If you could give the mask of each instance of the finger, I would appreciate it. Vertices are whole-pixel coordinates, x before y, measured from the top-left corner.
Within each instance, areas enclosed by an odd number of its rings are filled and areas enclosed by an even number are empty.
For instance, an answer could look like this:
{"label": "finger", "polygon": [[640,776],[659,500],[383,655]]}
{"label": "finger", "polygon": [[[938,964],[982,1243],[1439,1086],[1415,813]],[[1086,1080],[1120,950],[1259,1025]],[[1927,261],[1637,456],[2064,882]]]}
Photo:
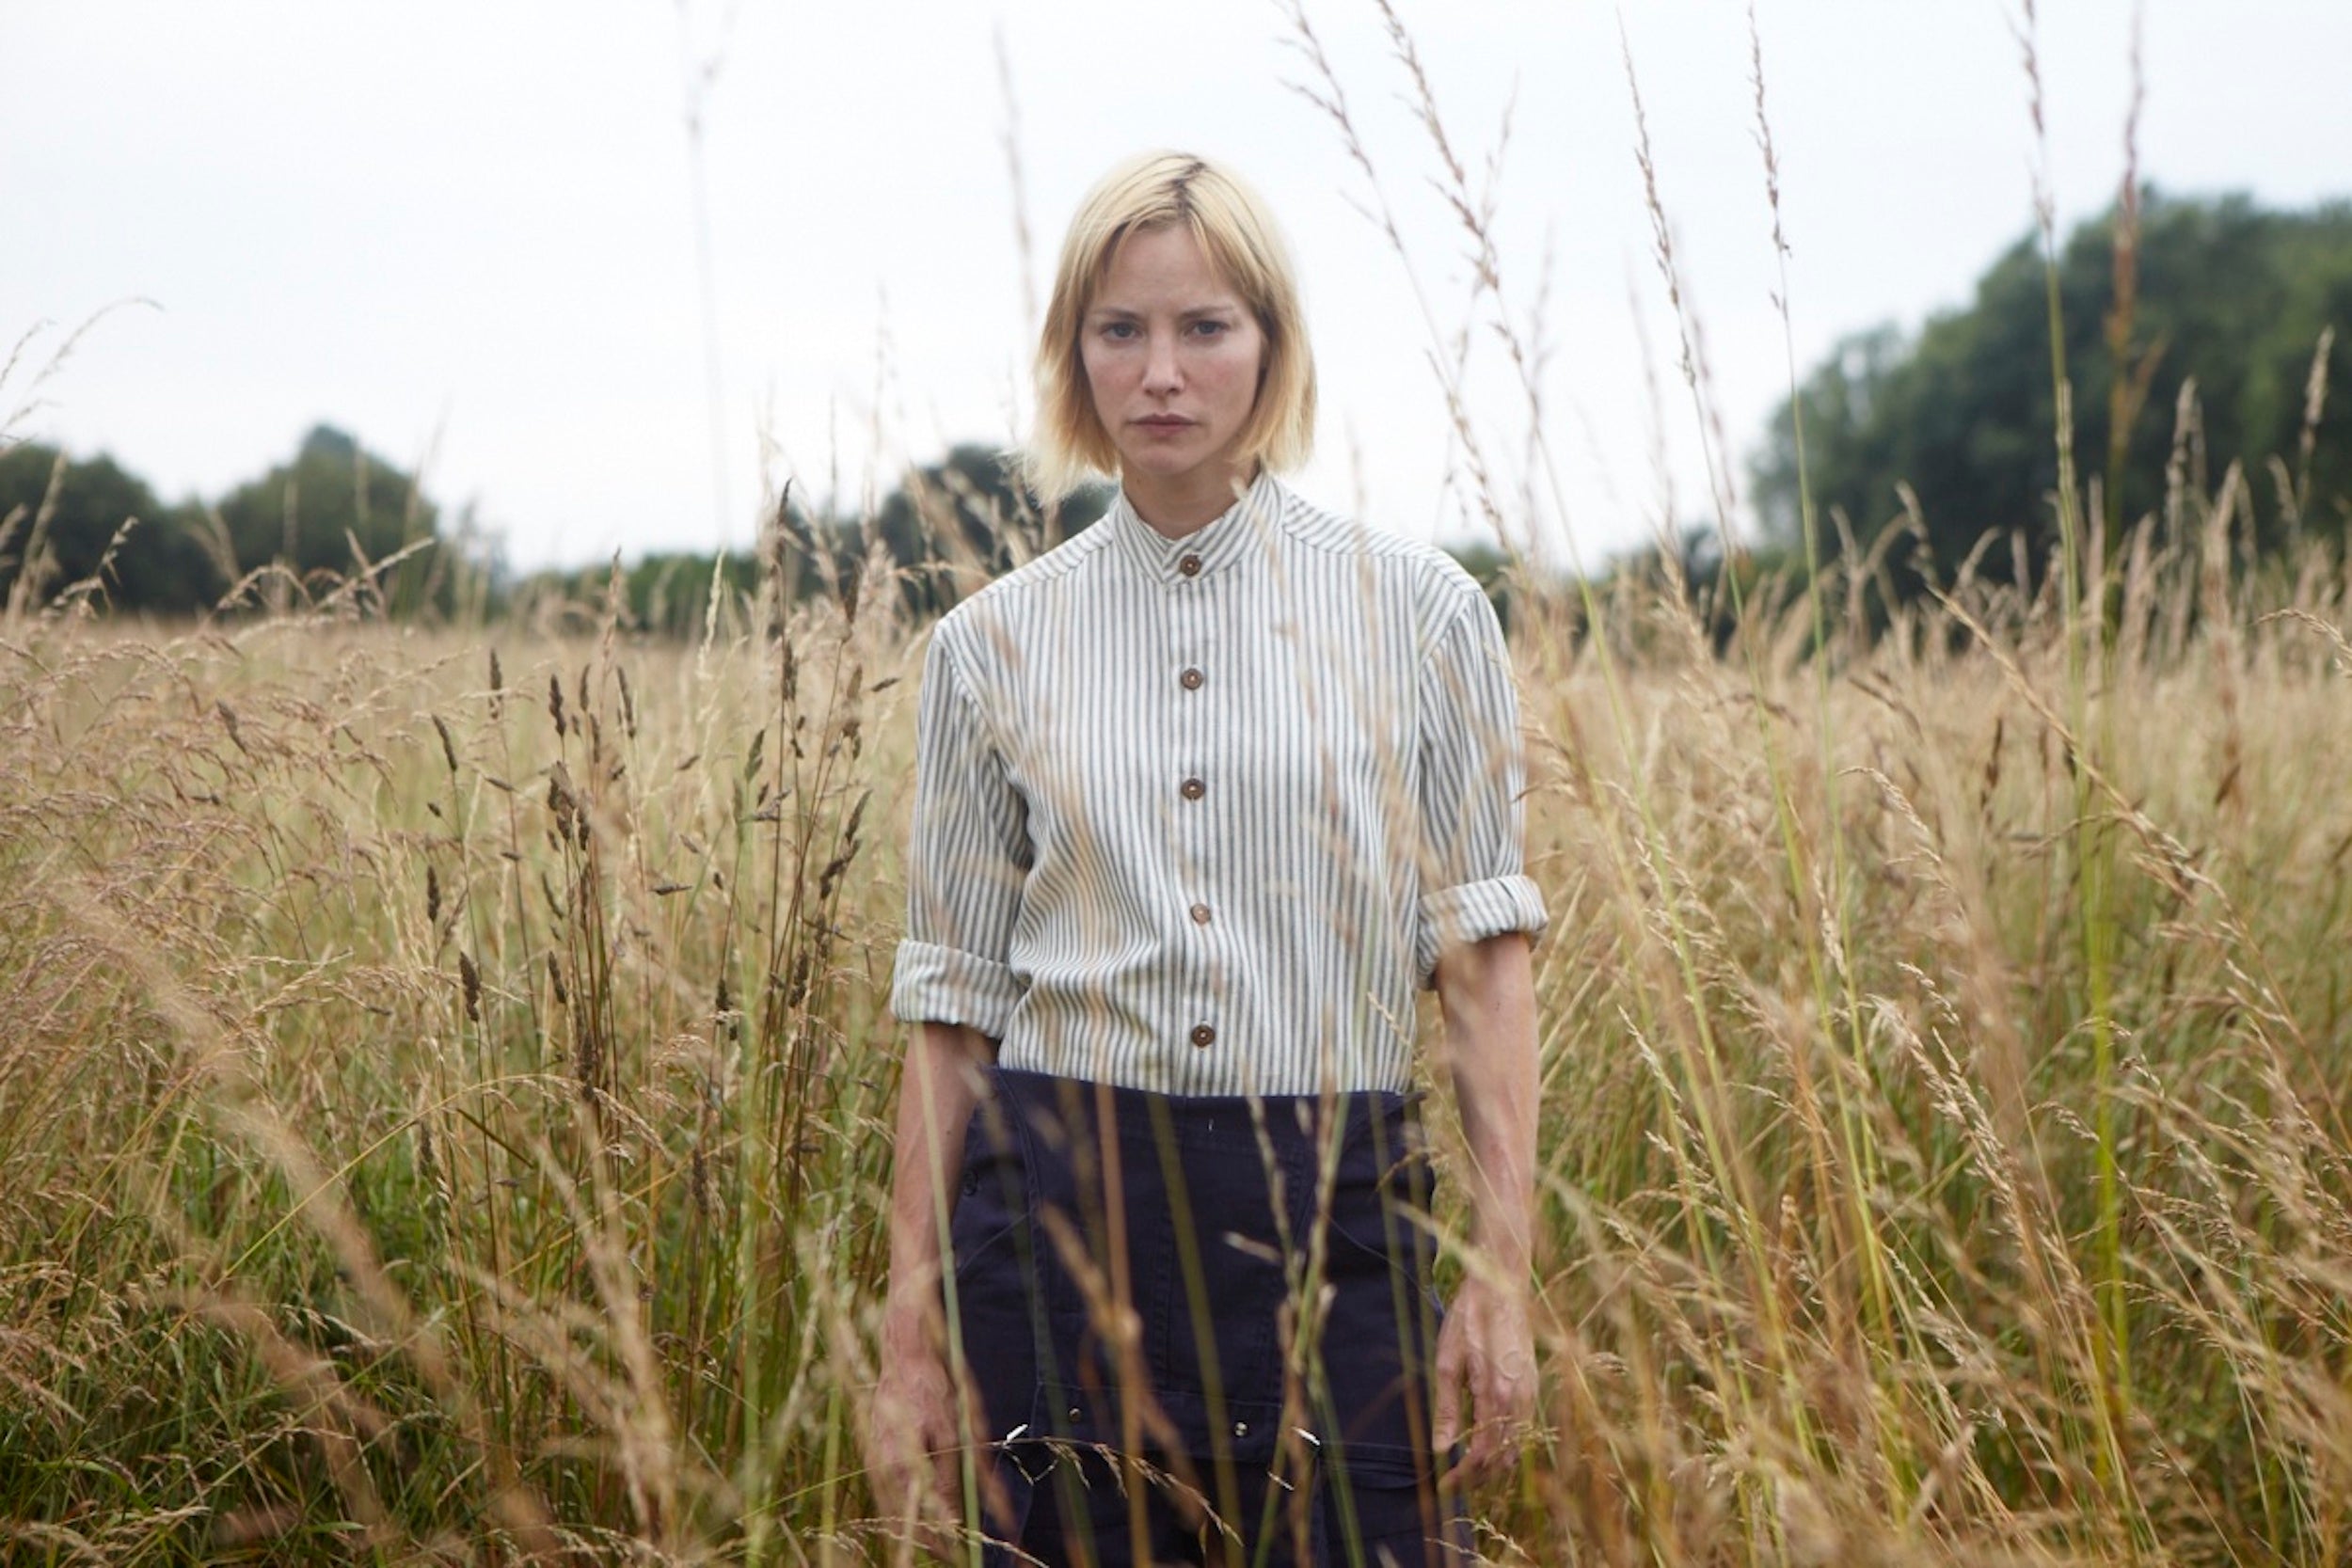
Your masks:
{"label": "finger", "polygon": [[1538,1381],[1532,1364],[1520,1363],[1511,1367],[1503,1386],[1504,1404],[1510,1420],[1517,1426],[1523,1429],[1532,1426],[1535,1414],[1538,1387]]}
{"label": "finger", "polygon": [[1436,1366],[1433,1402],[1433,1447],[1438,1455],[1449,1453],[1460,1439],[1461,1392],[1463,1349],[1459,1334],[1451,1321],[1440,1332]]}
{"label": "finger", "polygon": [[1475,1487],[1477,1478],[1471,1463],[1470,1446],[1466,1443],[1446,1451],[1451,1457],[1451,1463],[1446,1465],[1439,1478],[1440,1490],[1444,1492],[1460,1493]]}
{"label": "finger", "polygon": [[1498,1369],[1496,1415],[1500,1428],[1500,1466],[1506,1472],[1516,1467],[1536,1430],[1539,1380],[1530,1349],[1513,1353]]}
{"label": "finger", "polygon": [[885,1497],[895,1511],[892,1522],[902,1539],[922,1541],[935,1512],[928,1504],[929,1481],[920,1465],[909,1466],[902,1458],[895,1461]]}
{"label": "finger", "polygon": [[1457,1399],[1451,1429],[1437,1451],[1441,1462],[1448,1462],[1441,1477],[1441,1486],[1454,1490],[1463,1490],[1475,1486],[1480,1480],[1476,1457],[1477,1428],[1473,1415],[1465,1420]]}
{"label": "finger", "polygon": [[948,1512],[949,1519],[958,1519],[964,1514],[964,1469],[962,1450],[956,1449],[933,1449],[930,1462],[926,1467],[931,1487],[931,1499]]}
{"label": "finger", "polygon": [[1472,1479],[1472,1484],[1482,1486],[1492,1481],[1499,1472],[1501,1447],[1494,1423],[1482,1420],[1472,1427],[1469,1452],[1466,1458],[1466,1468]]}
{"label": "finger", "polygon": [[1483,1485],[1496,1473],[1497,1441],[1489,1424],[1473,1419],[1461,1442],[1459,1456],[1442,1477],[1442,1485],[1466,1492]]}
{"label": "finger", "polygon": [[1506,1354],[1488,1355],[1481,1369],[1478,1414],[1482,1425],[1489,1431],[1495,1470],[1508,1467],[1519,1432],[1523,1431],[1532,1409],[1532,1386],[1520,1374],[1515,1360],[1506,1359]]}
{"label": "finger", "polygon": [[873,1435],[866,1458],[874,1495],[878,1504],[887,1514],[894,1510],[902,1520],[912,1515],[914,1499],[911,1489],[920,1482],[911,1474],[902,1438],[878,1430]]}
{"label": "finger", "polygon": [[1470,1379],[1474,1404],[1469,1453],[1464,1464],[1472,1484],[1482,1484],[1508,1473],[1516,1461],[1518,1437],[1532,1411],[1532,1385],[1484,1346],[1472,1359]]}
{"label": "finger", "polygon": [[1531,1423],[1534,1415],[1538,1383],[1533,1342],[1523,1325],[1516,1335],[1507,1335],[1492,1357],[1498,1413],[1520,1428]]}
{"label": "finger", "polygon": [[1474,1402],[1470,1433],[1470,1469],[1480,1485],[1490,1481],[1500,1472],[1504,1446],[1502,1382],[1496,1361],[1489,1348],[1482,1345],[1470,1367],[1470,1380]]}

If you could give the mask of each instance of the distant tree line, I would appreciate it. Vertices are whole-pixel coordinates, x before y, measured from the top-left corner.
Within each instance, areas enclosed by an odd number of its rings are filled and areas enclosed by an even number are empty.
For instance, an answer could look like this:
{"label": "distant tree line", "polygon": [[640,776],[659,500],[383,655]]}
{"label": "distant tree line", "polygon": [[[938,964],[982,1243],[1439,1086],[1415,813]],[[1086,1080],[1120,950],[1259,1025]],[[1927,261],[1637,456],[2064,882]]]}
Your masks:
{"label": "distant tree line", "polygon": [[[323,424],[285,462],[216,500],[167,502],[107,455],[77,460],[34,443],[0,448],[0,603],[21,608],[74,594],[98,606],[170,615],[345,602],[363,613],[477,618],[564,602],[602,609],[610,598],[631,626],[675,635],[699,631],[711,603],[745,605],[766,574],[797,599],[885,590],[914,616],[933,615],[988,578],[1090,525],[1108,504],[1106,487],[1041,507],[989,448],[967,444],[909,473],[868,516],[834,516],[789,494],[775,506],[757,552],[648,555],[620,565],[513,577],[468,512],[449,518],[412,475]],[[2237,542],[2250,555],[2320,540],[2339,548],[2352,523],[2352,436],[2326,415],[2328,382],[2352,343],[2352,204],[2268,212],[2241,198],[2179,199],[2146,193],[2127,266],[2118,263],[2118,213],[2079,226],[2061,245],[2055,272],[2080,477],[2124,524],[2162,508],[2170,483],[2208,488],[2231,462],[2246,465],[2255,503]],[[1726,560],[1704,529],[1615,564],[1613,576],[1649,575],[1718,601],[1726,570],[1763,592],[1792,581],[1805,545],[1795,411],[1802,411],[1815,551],[1828,562],[1849,550],[1877,553],[1886,585],[1902,597],[1970,562],[1995,579],[2051,559],[2058,474],[2047,274],[2038,239],[2028,236],[1994,261],[1966,305],[1935,316],[1915,334],[1883,325],[1843,340],[1767,430],[1752,468],[1765,537]],[[1460,552],[1508,614],[1511,580],[1491,547]],[[1889,529],[1910,530],[1915,543],[1884,552]]]}
{"label": "distant tree line", "polygon": [[[2352,434],[2325,417],[2327,383],[2352,343],[2352,204],[2338,202],[2307,212],[2265,211],[2242,197],[2173,200],[2151,190],[2142,197],[2135,252],[2118,266],[2118,212],[2077,227],[2059,247],[2056,273],[2080,484],[2098,487],[2102,513],[2127,527],[2163,507],[2170,476],[2207,490],[2233,461],[2245,464],[2254,501],[2241,546],[2259,554],[2318,539],[2340,545],[2352,518]],[[1799,394],[1818,552],[1869,551],[1891,526],[1924,533],[1924,546],[1886,552],[1899,593],[1915,592],[1929,570],[1947,579],[1983,545],[1978,569],[1996,580],[2051,559],[2057,537],[2058,446],[2047,269],[2038,237],[2026,237],[1988,268],[1968,305],[1935,316],[1913,335],[1884,325],[1849,337],[1804,381]],[[1769,541],[1794,551],[1803,542],[1795,421],[1784,407],[1755,462],[1756,495]],[[2128,293],[2130,334],[2118,336]]]}
{"label": "distant tree line", "polygon": [[[875,580],[912,616],[924,620],[943,612],[974,589],[1098,521],[1113,494],[1107,485],[1089,486],[1056,504],[1043,504],[1019,483],[1001,452],[988,447],[963,443],[938,462],[914,467],[867,517],[848,517],[814,511],[789,493],[776,504],[764,533],[765,567],[796,601],[821,595],[844,599]],[[658,552],[609,566],[541,574],[516,586],[516,598],[549,594],[579,604],[601,604],[619,572],[619,607],[636,627],[676,635],[694,635],[702,629],[715,590],[721,604],[739,604],[757,588],[764,563],[753,550],[718,553]]]}
{"label": "distant tree line", "polygon": [[[356,610],[395,616],[486,617],[564,599],[600,615],[619,573],[617,610],[631,627],[685,636],[702,628],[714,590],[725,605],[741,605],[757,588],[761,563],[755,552],[652,553],[616,566],[509,574],[469,512],[451,521],[415,477],[333,427],[319,425],[304,437],[294,457],[212,502],[167,502],[107,454],[80,460],[36,442],[0,450],[0,603],[26,609],[72,594],[101,608],[169,616],[350,604]],[[792,597],[841,596],[875,580],[916,616],[936,615],[972,588],[1097,520],[1110,491],[1096,485],[1050,507],[1037,503],[990,448],[964,444],[939,462],[913,468],[867,518],[827,515],[787,496],[765,529],[769,565]]]}
{"label": "distant tree line", "polygon": [[161,500],[150,485],[105,454],[79,460],[39,443],[21,443],[0,451],[0,598],[21,607],[72,593],[115,609],[178,616],[242,606],[280,609],[341,595],[391,615],[456,611],[467,578],[485,576],[482,545],[468,516],[451,527],[413,477],[332,427],[320,425],[306,435],[293,459],[230,490],[216,502]]}

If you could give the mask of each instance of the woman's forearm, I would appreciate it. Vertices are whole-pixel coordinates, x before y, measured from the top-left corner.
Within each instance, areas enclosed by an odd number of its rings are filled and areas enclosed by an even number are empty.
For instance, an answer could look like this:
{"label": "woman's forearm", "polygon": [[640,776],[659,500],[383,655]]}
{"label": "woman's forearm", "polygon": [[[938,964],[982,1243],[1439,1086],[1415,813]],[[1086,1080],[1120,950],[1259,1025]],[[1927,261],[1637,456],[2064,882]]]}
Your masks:
{"label": "woman's forearm", "polygon": [[1524,1282],[1531,1261],[1537,1085],[1531,942],[1518,932],[1449,949],[1439,958],[1436,978],[1445,1027],[1446,1047],[1468,1152],[1467,1190],[1472,1220],[1472,1238],[1506,1281]]}
{"label": "woman's forearm", "polygon": [[924,1022],[903,1066],[898,1101],[894,1168],[889,1218],[890,1269],[883,1331],[893,1349],[910,1349],[903,1337],[925,1330],[937,1306],[943,1260],[941,1224],[965,1126],[977,1101],[978,1069],[995,1058],[996,1043],[966,1026]]}

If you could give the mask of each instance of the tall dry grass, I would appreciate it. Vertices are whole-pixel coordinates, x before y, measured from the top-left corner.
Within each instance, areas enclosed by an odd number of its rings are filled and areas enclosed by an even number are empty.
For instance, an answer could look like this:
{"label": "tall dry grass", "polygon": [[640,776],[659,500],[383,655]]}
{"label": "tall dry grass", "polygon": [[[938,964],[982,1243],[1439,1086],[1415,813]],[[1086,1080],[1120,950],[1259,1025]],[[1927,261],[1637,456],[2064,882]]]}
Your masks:
{"label": "tall dry grass", "polygon": [[[0,1552],[21,1560],[908,1560],[904,1528],[872,1515],[854,1441],[869,1386],[898,1031],[881,1013],[898,918],[915,642],[878,569],[835,601],[722,605],[701,647],[640,642],[591,611],[588,633],[406,631],[335,611],[157,634],[91,621],[87,595],[0,623]],[[2329,551],[2249,566],[2251,492],[2233,471],[2206,492],[2180,464],[2163,513],[2136,522],[2072,499],[2066,551],[2024,592],[1963,576],[1931,603],[1886,605],[1867,557],[1766,601],[1719,606],[1674,577],[1518,582],[1515,617],[1532,758],[1531,853],[1555,921],[1541,950],[1544,1435],[1509,1483],[1473,1501],[1495,1562],[2334,1562],[2352,1553],[2352,577]],[[1549,484],[1536,341],[1512,336],[1489,203],[1454,152],[1406,31],[1391,36],[1525,396],[1531,489]],[[1437,355],[1475,494],[1507,536],[1525,515],[1453,358]],[[1302,11],[1294,13],[1318,98],[1378,188]],[[1678,303],[1670,228],[1645,142],[1661,266]],[[1681,356],[1700,427],[1712,429],[1694,331]]]}
{"label": "tall dry grass", "polygon": [[[854,1459],[878,1273],[897,1031],[880,1017],[899,897],[893,853],[907,800],[910,627],[830,601],[692,648],[272,621],[169,637],[22,619],[0,635],[0,1501],[14,1556],[63,1561],[328,1555],[886,1560]],[[2062,607],[1977,583],[1832,648],[1824,695],[1800,609],[1719,657],[1683,597],[1624,585],[1591,637],[1581,612],[1522,615],[1534,865],[1555,908],[1540,964],[1548,1438],[1509,1488],[1479,1500],[1497,1561],[2341,1560],[2352,1492],[2352,1186],[2344,1121],[2352,1034],[2349,580],[2330,559],[2247,578],[2228,568],[2246,493],[2231,479],[2174,546],[2143,530],[2106,573],[2118,621],[2097,701],[2113,719],[2095,762],[2068,721]],[[2103,1074],[2078,927],[2084,791],[2115,843]],[[2109,1259],[2099,1172],[2111,1160],[2121,1201]]]}
{"label": "tall dry grass", "polygon": [[8,627],[2,1003],[8,1407],[0,1445],[0,1497],[22,1544],[108,1558],[324,1530],[368,1541],[599,1550],[627,1539],[673,1552],[747,1524],[849,1520],[854,1477],[838,1444],[863,1369],[854,1310],[878,1257],[868,1203],[890,1156],[875,1117],[890,1090],[888,1031],[874,1024],[875,977],[888,962],[868,802],[908,762],[890,717],[897,636],[847,601],[792,610],[788,629],[678,652],[542,639],[501,655],[495,642],[283,620],[158,641],[38,621]]}

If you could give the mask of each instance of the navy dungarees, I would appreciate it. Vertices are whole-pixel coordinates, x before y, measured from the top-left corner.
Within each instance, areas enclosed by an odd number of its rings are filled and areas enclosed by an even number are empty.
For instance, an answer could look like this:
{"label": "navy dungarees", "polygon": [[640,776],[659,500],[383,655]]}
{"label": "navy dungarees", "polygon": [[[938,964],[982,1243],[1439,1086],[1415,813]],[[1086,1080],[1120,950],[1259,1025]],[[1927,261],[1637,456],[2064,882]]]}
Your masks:
{"label": "navy dungarees", "polygon": [[1429,1284],[1431,1175],[1412,1101],[1400,1094],[1185,1098],[994,1068],[966,1133],[951,1233],[955,1262],[951,1307],[991,1465],[1012,1516],[988,1521],[988,1534],[1051,1561],[1063,1535],[1096,1537],[1100,1545],[1072,1560],[1110,1564],[1129,1544],[1137,1474],[1162,1478],[1145,1491],[1160,1535],[1190,1537],[1193,1561],[1377,1562],[1368,1543],[1384,1543],[1399,1564],[1446,1560],[1459,1525],[1441,1525],[1428,1445],[1430,1367],[1440,1310]]}

